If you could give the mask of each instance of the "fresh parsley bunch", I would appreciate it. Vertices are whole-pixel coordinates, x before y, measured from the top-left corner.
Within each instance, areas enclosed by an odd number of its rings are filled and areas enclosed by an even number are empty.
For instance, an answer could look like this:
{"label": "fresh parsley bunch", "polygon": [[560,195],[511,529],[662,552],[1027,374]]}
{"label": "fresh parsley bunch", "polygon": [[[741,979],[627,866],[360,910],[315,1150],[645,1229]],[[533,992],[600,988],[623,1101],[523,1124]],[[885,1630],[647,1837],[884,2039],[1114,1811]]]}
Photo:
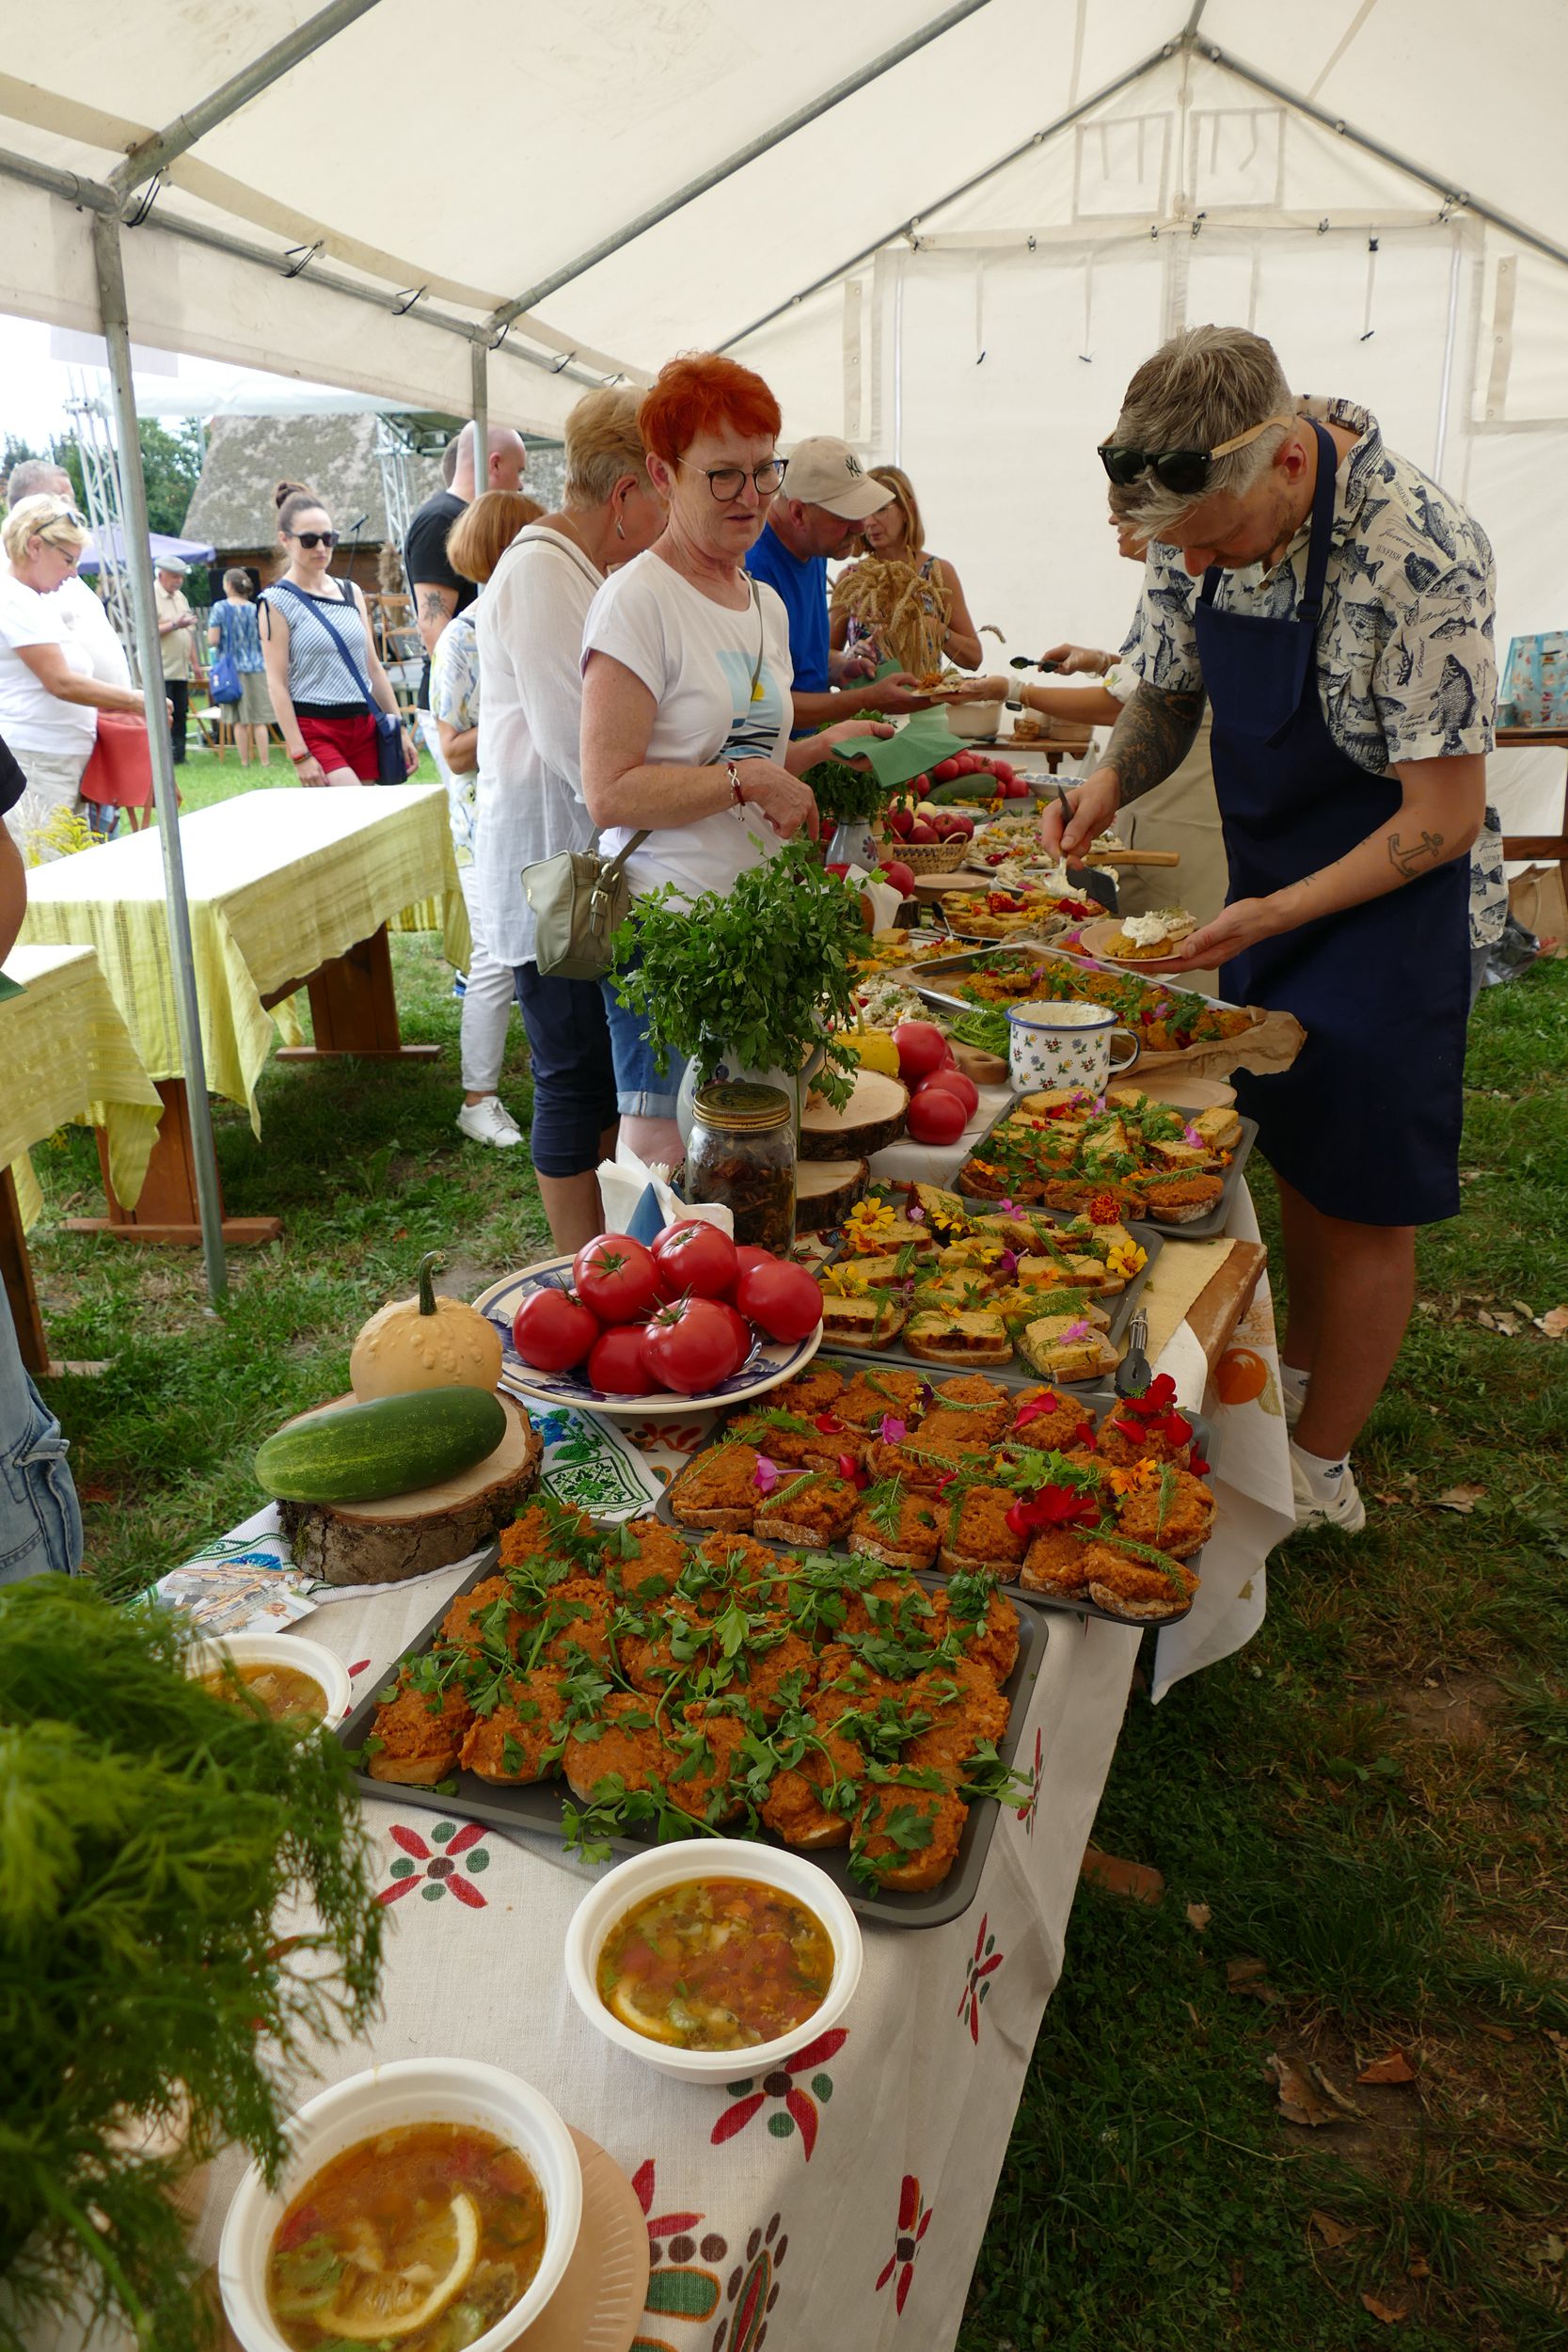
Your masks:
{"label": "fresh parsley bunch", "polygon": [[813,789],[825,828],[881,818],[891,797],[891,788],[882,785],[874,772],[831,757],[817,763],[804,772],[801,780]]}

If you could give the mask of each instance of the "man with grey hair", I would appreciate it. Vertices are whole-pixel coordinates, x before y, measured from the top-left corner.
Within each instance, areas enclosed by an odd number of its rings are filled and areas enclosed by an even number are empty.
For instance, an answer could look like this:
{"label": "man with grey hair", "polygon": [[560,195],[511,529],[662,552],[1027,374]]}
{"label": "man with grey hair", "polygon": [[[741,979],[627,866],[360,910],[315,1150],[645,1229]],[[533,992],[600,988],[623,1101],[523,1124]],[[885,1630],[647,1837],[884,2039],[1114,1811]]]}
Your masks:
{"label": "man with grey hair", "polygon": [[1171,771],[1190,746],[1207,696],[1212,709],[1212,762],[1229,866],[1228,904],[1153,970],[1174,973],[1219,964],[1224,995],[1293,1011],[1307,1034],[1291,1069],[1264,1078],[1237,1073],[1237,1095],[1278,1176],[1290,1313],[1282,1351],[1298,1522],[1358,1531],[1366,1516],[1347,1457],[1390,1373],[1413,1307],[1416,1227],[1457,1214],[1463,1067],[1469,997],[1469,857],[1485,823],[1485,757],[1495,742],[1494,567],[1487,536],[1454,499],[1384,443],[1375,419],[1349,401],[1294,398],[1270,344],[1244,329],[1198,326],[1175,337],[1135,373],[1102,459],[1114,514],[1151,540],[1130,654],[1141,680],[1113,731],[1103,763],[1041,827],[1048,844],[1071,851]]}

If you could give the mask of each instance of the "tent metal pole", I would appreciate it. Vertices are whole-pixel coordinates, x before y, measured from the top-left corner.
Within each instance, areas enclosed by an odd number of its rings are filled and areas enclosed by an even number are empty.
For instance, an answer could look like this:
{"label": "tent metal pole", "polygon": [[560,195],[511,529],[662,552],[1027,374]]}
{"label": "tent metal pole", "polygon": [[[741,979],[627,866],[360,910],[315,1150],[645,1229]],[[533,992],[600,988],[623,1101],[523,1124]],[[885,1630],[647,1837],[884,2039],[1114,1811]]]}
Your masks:
{"label": "tent metal pole", "polygon": [[958,0],[940,15],[666,199],[531,286],[525,294],[493,312],[491,326],[498,330],[651,230],[901,63],[989,4],[989,0]]}
{"label": "tent metal pole", "polygon": [[717,345],[719,352],[729,351],[901,237],[911,238],[919,221],[980,186],[1176,54],[1177,43],[1164,44],[990,164],[887,231]]}
{"label": "tent metal pole", "polygon": [[473,495],[477,500],[489,486],[488,463],[487,348],[482,341],[471,345],[471,407],[474,441]]}
{"label": "tent metal pole", "polygon": [[378,4],[376,0],[330,0],[330,4],[264,52],[161,131],[133,149],[109,176],[108,186],[120,199],[165,168],[217,125]]}
{"label": "tent metal pole", "polygon": [[221,1202],[197,994],[171,741],[159,693],[162,677],[147,501],[135,403],[119,223],[113,212],[99,212],[92,219],[93,252],[102,323],[107,348],[119,464],[125,563],[129,577],[138,660],[146,697],[156,808],[164,868],[166,909],[209,1296],[214,1307],[228,1295]]}

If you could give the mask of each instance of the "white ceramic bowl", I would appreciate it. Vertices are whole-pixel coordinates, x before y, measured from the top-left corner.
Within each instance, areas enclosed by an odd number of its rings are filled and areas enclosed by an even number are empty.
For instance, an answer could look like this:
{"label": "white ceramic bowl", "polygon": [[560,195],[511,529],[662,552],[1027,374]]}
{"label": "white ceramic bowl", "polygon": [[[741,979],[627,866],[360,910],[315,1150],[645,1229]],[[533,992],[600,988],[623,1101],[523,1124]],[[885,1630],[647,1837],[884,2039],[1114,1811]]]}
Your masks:
{"label": "white ceramic bowl", "polygon": [[[815,1863],[785,1849],[740,1839],[704,1840],[658,1846],[617,1865],[583,1897],[567,1929],[565,1963],[568,1986],[588,2021],[611,2043],[656,2070],[679,2079],[708,2084],[761,2074],[805,2046],[839,2019],[853,1994],[861,1970],[863,1950],[858,1919],[838,1886]],[[798,2029],[765,2043],[719,2051],[686,2050],[660,2043],[627,2027],[606,2008],[596,1990],[599,1953],[610,1932],[634,1905],[679,1882],[709,1877],[731,1878],[768,1884],[804,1903],[821,1922],[833,1943],[834,1969],[825,2000]]]}
{"label": "white ceramic bowl", "polygon": [[955,701],[943,703],[950,731],[956,736],[965,739],[991,738],[996,736],[1001,728],[1006,705],[1002,700]]}
{"label": "white ceramic bowl", "polygon": [[268,2191],[258,2166],[248,2169],[228,2211],[219,2249],[218,2280],[226,2317],[245,2352],[290,2352],[267,2312],[265,2283],[272,2237],[291,2200],[325,2164],[356,2143],[401,2125],[430,2122],[453,2122],[486,2130],[518,2152],[531,2167],[546,2198],[546,2228],[543,2261],[527,2292],[504,2317],[475,2341],[469,2352],[502,2352],[541,2314],[561,2282],[578,2238],[582,2202],[580,2164],[571,2135],[552,2106],[522,2079],[486,2064],[458,2059],[422,2058],[392,2062],[349,2078],[319,2094],[295,2113],[286,2127],[291,2148],[277,2191]]}
{"label": "white ceramic bowl", "polygon": [[329,1727],[340,1724],[353,1708],[354,1696],[348,1673],[337,1656],[321,1644],[287,1631],[262,1631],[239,1634],[195,1645],[189,1655],[188,1671],[193,1677],[217,1674],[226,1655],[237,1668],[248,1665],[275,1665],[293,1669],[309,1677],[321,1690],[326,1702],[325,1721]]}

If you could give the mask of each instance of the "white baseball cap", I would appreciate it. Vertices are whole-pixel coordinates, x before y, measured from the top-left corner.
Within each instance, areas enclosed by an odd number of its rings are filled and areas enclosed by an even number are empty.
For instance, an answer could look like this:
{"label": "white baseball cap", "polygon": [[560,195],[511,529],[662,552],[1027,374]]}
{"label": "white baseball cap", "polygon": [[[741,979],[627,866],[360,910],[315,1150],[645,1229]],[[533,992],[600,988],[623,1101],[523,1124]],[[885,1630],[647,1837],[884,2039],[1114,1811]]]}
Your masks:
{"label": "white baseball cap", "polygon": [[789,453],[784,492],[786,497],[821,507],[846,520],[860,521],[891,502],[894,493],[884,485],[867,476],[857,454],[847,442],[832,437],[817,436],[800,441]]}

